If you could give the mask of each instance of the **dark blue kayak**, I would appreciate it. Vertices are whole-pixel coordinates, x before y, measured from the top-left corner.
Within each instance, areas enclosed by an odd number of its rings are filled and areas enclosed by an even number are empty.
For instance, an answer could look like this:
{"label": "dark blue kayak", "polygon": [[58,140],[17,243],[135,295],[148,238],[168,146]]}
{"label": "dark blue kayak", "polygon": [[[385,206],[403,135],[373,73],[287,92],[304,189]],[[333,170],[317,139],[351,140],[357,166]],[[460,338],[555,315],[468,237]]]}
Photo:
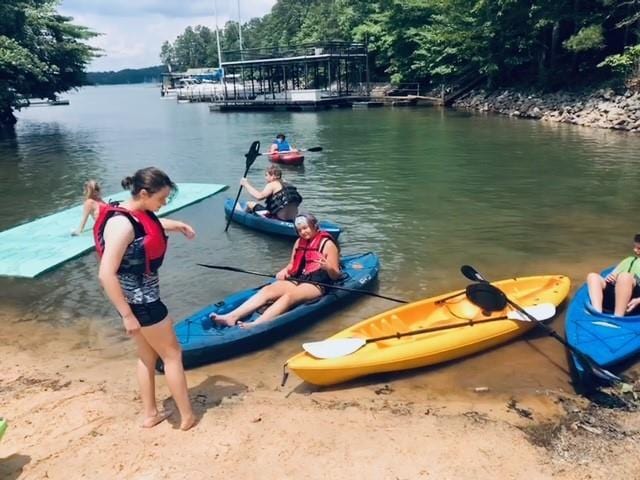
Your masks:
{"label": "dark blue kayak", "polygon": [[[239,201],[233,214],[232,221],[243,225],[249,228],[271,234],[297,238],[297,234],[293,222],[276,219],[267,217],[246,211],[246,202]],[[328,221],[319,221],[320,228],[329,233],[337,240],[341,231],[340,227],[335,223]],[[227,198],[224,205],[226,218],[229,218],[233,206],[234,200],[230,198]]]}
{"label": "dark blue kayak", "polygon": [[[359,291],[369,290],[377,277],[379,269],[379,261],[377,255],[370,253],[341,257],[341,267],[345,277],[335,284],[340,287],[356,290],[355,292],[328,288],[326,294],[317,300],[299,305],[270,321],[250,329],[243,329],[238,326],[228,327],[221,327],[210,320],[209,315],[213,313],[225,314],[238,306],[258,291],[260,287],[246,290],[233,294],[214,304],[208,306],[176,324],[174,328],[183,352],[183,361],[186,369],[213,362],[260,348],[311,324],[322,316],[331,312],[342,303],[362,297]],[[255,313],[243,321],[251,322],[260,315]]]}
{"label": "dark blue kayak", "polygon": [[[615,316],[611,314],[595,312],[591,304],[586,283],[579,289],[569,305],[566,317],[565,336],[569,344],[589,356],[600,365],[607,369],[640,353],[640,315],[633,315],[622,317]],[[581,389],[590,387],[584,371],[573,355],[570,355],[571,368],[577,388]],[[613,267],[602,272],[603,276],[609,275]]]}

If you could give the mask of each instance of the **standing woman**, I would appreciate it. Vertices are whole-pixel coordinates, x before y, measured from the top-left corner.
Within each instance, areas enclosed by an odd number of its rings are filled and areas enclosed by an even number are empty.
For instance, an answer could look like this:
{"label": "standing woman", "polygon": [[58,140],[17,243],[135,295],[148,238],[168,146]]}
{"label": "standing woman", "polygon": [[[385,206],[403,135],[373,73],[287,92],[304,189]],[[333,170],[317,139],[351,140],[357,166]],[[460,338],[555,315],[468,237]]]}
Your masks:
{"label": "standing woman", "polygon": [[107,205],[102,208],[94,226],[94,239],[100,260],[99,279],[108,297],[122,318],[125,330],[135,340],[138,352],[137,373],[144,410],[143,427],[150,428],[166,419],[171,413],[158,411],[155,396],[155,367],[158,356],[162,359],[168,385],[181,416],[180,429],[187,430],[197,422],[190,404],[180,350],[167,309],[160,299],[158,269],[162,263],[167,246],[166,232],[180,232],[190,239],[195,236],[194,230],[183,222],[167,219],[158,219],[155,214],[164,204],[176,186],[164,172],[154,167],[137,170],[133,177],[126,177],[122,182],[123,188],[130,190],[132,197],[120,205]]}

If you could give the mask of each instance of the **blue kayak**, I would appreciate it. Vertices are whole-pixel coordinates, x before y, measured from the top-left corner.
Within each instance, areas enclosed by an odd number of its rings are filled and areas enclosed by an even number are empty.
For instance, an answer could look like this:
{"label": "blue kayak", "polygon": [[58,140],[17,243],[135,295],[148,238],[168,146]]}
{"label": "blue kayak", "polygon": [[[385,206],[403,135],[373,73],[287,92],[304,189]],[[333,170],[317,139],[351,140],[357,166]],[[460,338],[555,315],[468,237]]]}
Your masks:
{"label": "blue kayak", "polygon": [[[569,305],[566,316],[565,335],[568,343],[572,346],[590,357],[601,366],[609,368],[640,353],[640,315],[633,315],[621,317],[606,313],[595,312],[591,304],[586,283],[579,289]],[[572,372],[578,389],[583,389],[591,387],[582,367],[571,353],[570,360]],[[613,267],[602,272],[603,276],[609,275]]]}
{"label": "blue kayak", "polygon": [[[252,229],[262,231],[267,233],[297,238],[297,234],[293,222],[276,219],[267,217],[246,211],[246,202],[239,201],[233,214],[232,221],[243,225]],[[340,234],[341,230],[337,224],[327,221],[319,221],[320,228],[328,232],[337,240]],[[226,218],[229,218],[233,206],[234,200],[230,198],[227,198],[224,205]]]}
{"label": "blue kayak", "polygon": [[[243,329],[238,326],[230,327],[219,326],[210,320],[209,315],[213,313],[223,314],[231,311],[257,292],[260,287],[246,290],[233,294],[218,302],[204,308],[176,324],[174,328],[183,352],[183,361],[186,369],[213,362],[260,348],[309,325],[321,317],[331,312],[341,303],[362,297],[356,292],[369,290],[377,277],[379,269],[379,261],[377,255],[370,253],[342,256],[341,267],[344,274],[343,279],[334,285],[341,287],[356,290],[355,292],[328,288],[326,294],[316,300],[299,305],[272,320],[249,329]],[[257,312],[243,320],[249,323],[259,316]]]}

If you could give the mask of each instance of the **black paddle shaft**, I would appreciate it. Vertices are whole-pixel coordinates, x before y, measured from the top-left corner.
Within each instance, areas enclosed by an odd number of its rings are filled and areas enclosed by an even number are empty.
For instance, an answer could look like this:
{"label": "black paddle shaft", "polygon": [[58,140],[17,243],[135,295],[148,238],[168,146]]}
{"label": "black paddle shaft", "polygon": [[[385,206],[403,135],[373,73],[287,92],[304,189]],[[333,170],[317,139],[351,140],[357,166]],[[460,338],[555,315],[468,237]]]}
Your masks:
{"label": "black paddle shaft", "polygon": [[[406,300],[398,299],[378,294],[365,290],[358,289],[338,286],[333,284],[322,283],[304,279],[300,279],[296,277],[290,277],[287,279],[303,283],[308,283],[330,289],[335,289],[372,296],[381,298],[399,303],[410,303]],[[264,273],[246,270],[234,267],[213,265],[197,263],[197,265],[207,268],[221,270],[236,272],[271,278],[275,278],[276,275]]]}
{"label": "black paddle shaft", "polygon": [[[260,141],[254,141],[251,145],[249,151],[245,154],[246,162],[246,167],[242,178],[246,178],[248,174],[250,168],[260,154],[259,152],[260,146]],[[242,184],[239,189],[225,227],[224,232],[227,232],[232,219],[233,215],[241,194],[242,188]]]}
{"label": "black paddle shaft", "polygon": [[[508,298],[504,292],[490,283],[478,272],[472,266],[465,265],[460,269],[464,276],[472,280],[481,283],[467,287],[467,294],[470,300],[475,304],[484,309],[490,310],[497,306],[497,309],[502,309],[506,303],[513,307],[531,321],[535,323],[536,327],[543,329],[547,334],[565,346],[568,350],[572,352],[577,360],[581,365],[584,371],[608,383],[617,382],[622,381],[619,377],[602,367],[590,357],[578,349],[572,346],[553,329],[545,324],[539,321],[520,306]],[[492,294],[495,298],[491,299]]]}

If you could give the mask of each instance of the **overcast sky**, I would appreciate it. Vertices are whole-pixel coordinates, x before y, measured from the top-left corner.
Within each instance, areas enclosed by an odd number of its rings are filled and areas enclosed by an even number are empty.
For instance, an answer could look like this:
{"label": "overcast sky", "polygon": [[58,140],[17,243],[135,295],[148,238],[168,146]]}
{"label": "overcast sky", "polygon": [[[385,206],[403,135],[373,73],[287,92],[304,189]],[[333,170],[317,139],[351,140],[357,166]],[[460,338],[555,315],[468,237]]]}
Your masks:
{"label": "overcast sky", "polygon": [[[214,7],[214,0],[62,0],[59,10],[62,14],[74,17],[74,23],[86,26],[103,35],[91,40],[91,44],[104,50],[104,56],[93,61],[87,70],[100,71],[146,67],[160,64],[159,54],[162,43],[166,40],[173,41],[188,26],[205,25],[211,28],[215,26]],[[277,0],[240,0],[241,19],[243,23],[254,17],[260,17],[269,12]],[[221,28],[230,19],[238,21],[238,0],[217,0],[218,24]]]}

